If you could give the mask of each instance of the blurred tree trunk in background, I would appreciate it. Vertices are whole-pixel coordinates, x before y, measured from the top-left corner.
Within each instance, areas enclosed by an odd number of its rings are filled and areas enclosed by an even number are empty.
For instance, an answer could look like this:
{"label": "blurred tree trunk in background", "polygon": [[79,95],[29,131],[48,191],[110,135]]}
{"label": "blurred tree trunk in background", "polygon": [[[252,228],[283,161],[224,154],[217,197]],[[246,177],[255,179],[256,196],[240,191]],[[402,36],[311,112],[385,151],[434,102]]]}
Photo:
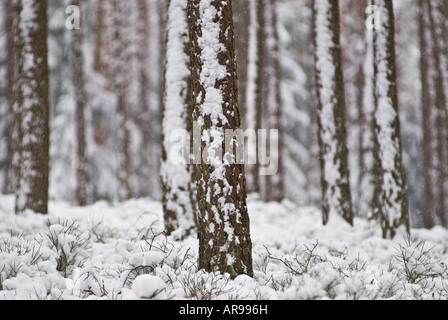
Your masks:
{"label": "blurred tree trunk in background", "polygon": [[95,25],[96,31],[95,38],[94,61],[94,70],[105,77],[106,81],[106,89],[111,89],[112,68],[111,63],[112,54],[111,49],[111,44],[112,40],[110,31],[112,27],[110,18],[113,0],[96,0],[96,16]]}
{"label": "blurred tree trunk in background", "polygon": [[13,163],[14,157],[14,143],[15,132],[14,119],[14,107],[17,97],[17,92],[15,92],[15,73],[18,63],[17,58],[18,48],[16,48],[15,39],[17,39],[19,17],[19,1],[16,0],[12,1],[3,1],[4,9],[4,15],[3,18],[4,28],[6,35],[6,58],[7,62],[6,69],[6,100],[7,108],[5,116],[6,127],[4,128],[4,132],[6,140],[6,154],[2,185],[2,193],[7,194],[14,193],[15,187],[15,172]]}
{"label": "blurred tree trunk in background", "polygon": [[422,89],[421,102],[423,125],[423,142],[425,193],[425,226],[431,228],[436,225],[437,215],[436,205],[437,193],[436,185],[437,177],[437,159],[435,156],[435,149],[434,145],[436,134],[435,130],[436,128],[433,122],[434,105],[433,104],[433,81],[430,68],[434,68],[432,59],[431,48],[432,41],[428,27],[430,24],[429,20],[428,7],[425,0],[418,0],[419,6],[419,30],[420,50],[421,54],[420,65]]}
{"label": "blurred tree trunk in background", "polygon": [[149,61],[150,45],[150,26],[149,15],[150,5],[147,0],[137,0],[138,4],[137,39],[137,44],[136,53],[138,76],[139,90],[138,94],[139,108],[139,115],[140,121],[139,126],[142,138],[140,153],[140,166],[139,189],[139,195],[145,197],[150,196],[151,184],[151,134],[151,119],[149,95],[150,85],[149,71],[151,66]]}
{"label": "blurred tree trunk in background", "polygon": [[448,149],[447,103],[448,99],[448,50],[444,36],[448,30],[445,14],[445,2],[437,1],[429,2],[419,1],[420,41],[421,58],[422,108],[424,144],[423,146],[425,190],[425,223],[428,228],[438,225],[448,226],[447,205]]}
{"label": "blurred tree trunk in background", "polygon": [[[77,29],[69,30],[72,36],[71,41],[71,57],[73,72],[73,82],[76,106],[75,114],[76,156],[76,201],[79,206],[84,206],[88,204],[89,200],[89,188],[88,163],[86,153],[87,144],[86,137],[86,124],[85,117],[86,99],[84,69],[83,40],[83,31],[82,27],[78,31]],[[82,10],[81,1],[79,0],[69,0],[70,4],[77,6]]]}
{"label": "blurred tree trunk in background", "polygon": [[118,199],[122,201],[130,199],[133,194],[131,186],[132,163],[130,149],[130,130],[129,126],[131,120],[130,101],[129,97],[130,93],[131,74],[130,65],[130,39],[131,35],[130,30],[130,6],[122,0],[113,0],[113,37],[112,41],[113,61],[112,77],[113,91],[116,96],[116,112],[117,148],[117,157],[118,161],[117,172],[119,184],[118,185]]}
{"label": "blurred tree trunk in background", "polygon": [[248,78],[249,56],[249,31],[251,18],[250,5],[250,0],[234,0],[232,4],[234,13],[233,15],[235,32],[235,48],[237,61],[239,93],[239,106],[243,124],[243,128],[248,128],[247,123],[247,88]]}
{"label": "blurred tree trunk in background", "polygon": [[[277,10],[277,0],[266,0],[266,30],[265,28],[266,38],[264,52],[266,52],[268,57],[267,64],[267,72],[265,76],[268,82],[268,86],[266,108],[263,115],[265,119],[265,129],[270,130],[278,130],[278,141],[273,140],[269,140],[267,151],[269,151],[271,163],[276,163],[278,166],[278,170],[275,174],[266,176],[265,181],[266,185],[263,197],[264,201],[274,201],[279,202],[283,200],[285,196],[283,155],[284,157],[283,142],[283,112],[281,94],[281,72],[279,60],[280,56],[279,47],[279,39],[277,21],[278,23]],[[274,150],[278,151],[276,156]]]}
{"label": "blurred tree trunk in background", "polygon": [[[266,105],[268,98],[268,86],[269,80],[267,74],[268,54],[265,49],[266,41],[266,34],[265,30],[266,26],[266,0],[256,0],[256,19],[257,23],[256,40],[257,45],[256,64],[255,96],[254,100],[255,124],[254,128],[257,133],[263,128],[263,111],[266,110]],[[252,167],[251,178],[252,176],[252,183],[250,187],[251,192],[258,193],[263,199],[265,184],[265,176],[260,176],[261,165],[260,167],[259,155],[261,151],[259,142],[260,136],[257,135],[256,156],[256,162]]]}
{"label": "blurred tree trunk in background", "polygon": [[371,131],[372,127],[373,95],[371,84],[371,79],[373,75],[373,66],[372,59],[373,53],[371,46],[371,31],[365,27],[366,9],[369,5],[368,0],[346,0],[341,2],[342,11],[341,32],[341,39],[343,50],[343,64],[347,106],[348,137],[350,170],[353,201],[357,216],[366,218],[372,213],[372,206],[373,189],[372,180],[372,165],[373,161]]}

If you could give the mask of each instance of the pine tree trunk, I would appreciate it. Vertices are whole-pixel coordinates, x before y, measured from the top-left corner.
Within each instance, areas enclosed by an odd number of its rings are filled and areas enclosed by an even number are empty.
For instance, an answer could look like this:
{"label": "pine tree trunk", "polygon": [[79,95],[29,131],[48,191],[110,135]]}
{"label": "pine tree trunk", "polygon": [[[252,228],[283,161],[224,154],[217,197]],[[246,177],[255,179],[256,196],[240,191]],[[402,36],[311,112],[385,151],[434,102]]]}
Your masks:
{"label": "pine tree trunk", "polygon": [[[82,50],[83,40],[82,29],[78,30],[74,29],[69,31],[72,35],[71,47],[72,53],[73,83],[75,95],[76,107],[75,113],[76,131],[76,198],[78,206],[86,206],[88,203],[88,163],[86,155],[86,130],[85,111],[86,95],[84,85],[84,58]],[[81,8],[81,0],[70,0],[70,4],[77,6]]]}
{"label": "pine tree trunk", "polygon": [[112,5],[111,0],[96,0],[96,25],[94,57],[94,70],[105,77],[106,81],[106,89],[111,90],[112,68],[111,63],[110,63],[112,55],[111,48],[111,32],[112,27],[110,18]]}
{"label": "pine tree trunk", "polygon": [[7,153],[4,171],[4,180],[2,184],[2,192],[5,194],[9,194],[14,193],[15,187],[14,161],[15,143],[14,138],[15,134],[14,117],[14,106],[16,98],[15,87],[15,72],[17,61],[17,51],[15,42],[15,38],[18,30],[19,13],[17,9],[17,0],[13,1],[4,1],[4,29],[6,32],[6,57],[7,61],[6,84],[6,102],[8,107],[5,132],[7,145],[6,147]]}
{"label": "pine tree trunk", "polygon": [[129,68],[130,62],[129,45],[130,47],[129,36],[129,6],[121,0],[113,0],[114,15],[113,55],[113,90],[116,96],[117,133],[118,157],[118,170],[117,174],[119,183],[118,198],[121,202],[132,198],[131,180],[132,166],[130,148],[130,139],[129,122],[131,121],[130,114],[130,103],[129,99],[130,81],[130,72]]}
{"label": "pine tree trunk", "polygon": [[420,69],[422,88],[421,102],[423,125],[423,157],[425,192],[425,207],[424,218],[426,227],[431,228],[436,225],[437,215],[436,203],[437,199],[437,190],[435,189],[437,177],[435,174],[436,171],[434,147],[435,136],[433,133],[434,128],[432,118],[433,120],[434,107],[432,101],[432,95],[431,64],[432,60],[431,49],[431,38],[427,26],[430,25],[428,12],[425,0],[419,0],[419,34],[421,58],[420,61]]}
{"label": "pine tree trunk", "polygon": [[425,219],[426,224],[430,226],[439,225],[447,226],[448,220],[446,212],[448,203],[447,192],[448,168],[447,164],[448,158],[448,127],[447,123],[448,113],[446,104],[448,100],[448,50],[444,36],[448,30],[445,14],[445,7],[443,2],[419,2],[420,18],[420,44],[422,53],[421,64],[422,98],[424,145],[424,165],[426,206]]}
{"label": "pine tree trunk", "polygon": [[[47,1],[37,0],[23,0],[20,15],[20,36],[23,41],[21,47],[21,56],[19,60],[19,83],[21,96],[15,104],[20,117],[18,140],[20,144],[18,164],[20,168],[19,181],[16,187],[16,212],[20,213],[26,210],[31,210],[37,213],[46,214],[48,209],[49,162],[49,76],[47,54]],[[14,46],[17,51],[19,47]]]}
{"label": "pine tree trunk", "polygon": [[[258,61],[258,44],[257,37],[258,29],[257,6],[258,0],[247,0],[248,9],[249,11],[247,25],[248,23],[247,54],[247,79],[246,96],[245,100],[240,103],[240,108],[242,117],[244,113],[244,118],[242,118],[242,124],[244,129],[255,130],[256,128],[256,93],[257,87],[258,69],[257,65]],[[259,191],[254,190],[253,186],[259,186],[258,182],[255,181],[259,174],[259,170],[257,170],[257,145],[251,147],[246,147],[247,164],[246,165],[247,189],[250,193]],[[240,87],[239,91],[243,89]]]}
{"label": "pine tree trunk", "polygon": [[[187,14],[187,7],[184,0],[169,0],[168,16],[167,57],[164,88],[165,93],[162,128],[163,135],[161,177],[162,181],[162,200],[166,233],[169,234],[181,228],[182,236],[188,235],[195,227],[194,211],[191,201],[191,184],[192,175],[190,161],[191,156],[189,138],[192,132],[192,123],[193,101],[191,95],[190,53]],[[184,130],[182,137],[185,147],[181,158],[172,154],[177,144],[173,143],[171,135],[177,130]]]}
{"label": "pine tree trunk", "polygon": [[374,90],[375,94],[374,139],[375,144],[374,151],[374,156],[377,163],[377,175],[374,179],[377,183],[375,195],[376,210],[381,224],[384,238],[393,238],[399,226],[404,226],[409,233],[410,229],[408,199],[406,190],[405,173],[403,164],[398,99],[397,93],[396,74],[395,36],[394,15],[392,0],[377,0],[373,2],[381,9],[381,28],[374,31]]}
{"label": "pine tree trunk", "polygon": [[234,0],[232,4],[234,11],[235,42],[235,47],[237,62],[239,93],[240,109],[243,125],[244,128],[248,128],[247,123],[247,108],[246,104],[247,100],[248,64],[249,60],[248,54],[249,44],[249,30],[250,24],[248,23],[250,20],[250,0]]}
{"label": "pine tree trunk", "polygon": [[11,92],[10,100],[12,105],[13,113],[13,128],[12,132],[13,150],[13,162],[14,182],[14,191],[17,197],[20,184],[21,176],[21,162],[22,144],[21,140],[23,135],[22,132],[22,117],[23,91],[22,85],[23,61],[22,51],[23,49],[23,40],[21,36],[20,23],[20,15],[22,8],[22,1],[20,0],[9,1],[10,5],[9,8],[10,12],[9,15],[11,18],[11,34],[8,38],[8,53],[10,60],[8,66],[12,83],[10,88]]}
{"label": "pine tree trunk", "polygon": [[371,211],[368,190],[368,182],[371,176],[367,158],[371,157],[371,149],[368,148],[368,133],[370,130],[369,116],[365,110],[364,104],[365,70],[366,61],[365,60],[368,36],[365,24],[365,12],[368,5],[368,0],[349,0],[341,2],[342,10],[342,23],[341,40],[343,49],[343,65],[347,105],[348,132],[349,158],[351,170],[353,198],[356,210],[358,216],[367,217],[369,211]]}
{"label": "pine tree trunk", "polygon": [[348,157],[345,106],[344,80],[342,70],[342,61],[340,41],[339,10],[339,1],[321,0],[313,0],[314,29],[315,69],[317,96],[319,103],[319,114],[318,118],[321,174],[323,223],[328,224],[330,215],[334,213],[342,216],[349,224],[353,225],[353,214],[350,184]]}
{"label": "pine tree trunk", "polygon": [[197,174],[197,190],[199,213],[198,219],[199,247],[199,268],[211,272],[216,271],[227,272],[233,277],[242,274],[253,275],[249,217],[247,210],[244,165],[227,163],[222,160],[236,155],[236,147],[232,152],[225,150],[224,141],[225,130],[234,130],[241,127],[241,120],[238,104],[238,95],[231,0],[188,0],[188,11],[191,51],[193,100],[195,103],[193,119],[200,124],[202,132],[202,149],[207,155],[198,167]]}
{"label": "pine tree trunk", "polygon": [[364,42],[364,62],[362,67],[363,80],[357,80],[362,83],[362,93],[360,92],[358,98],[358,103],[360,107],[359,114],[360,129],[359,136],[359,169],[360,171],[358,183],[359,193],[358,209],[361,217],[373,218],[375,185],[374,179],[375,163],[373,154],[374,144],[373,132],[374,132],[373,124],[374,110],[374,95],[373,82],[374,78],[373,55],[373,30],[366,30]]}
{"label": "pine tree trunk", "polygon": [[140,196],[146,197],[150,196],[151,184],[151,114],[149,97],[150,83],[149,72],[150,68],[149,57],[149,50],[150,46],[149,42],[150,38],[149,8],[148,0],[137,0],[139,15],[138,13],[137,42],[137,51],[136,55],[138,63],[139,92],[140,128],[142,139],[140,154],[140,183],[139,192]]}
{"label": "pine tree trunk", "polygon": [[[320,173],[319,145],[318,132],[319,134],[318,123],[318,115],[319,103],[316,95],[317,91],[316,78],[314,64],[314,36],[315,14],[311,14],[310,19],[310,23],[311,27],[309,28],[308,39],[311,45],[309,45],[309,68],[311,69],[312,75],[311,79],[307,82],[306,87],[308,94],[307,100],[309,101],[309,112],[310,124],[308,130],[308,136],[307,143],[309,152],[308,153],[308,162],[306,168],[307,183],[309,187],[308,190],[309,204],[316,207],[320,205],[322,197],[320,182],[321,172]],[[310,0],[308,6],[311,13],[313,4]]]}
{"label": "pine tree trunk", "polygon": [[[265,116],[267,123],[266,129],[274,130],[278,130],[278,140],[275,146],[269,144],[268,149],[270,152],[271,162],[278,164],[278,171],[273,175],[266,176],[266,184],[264,198],[267,201],[274,201],[279,202],[283,200],[285,196],[283,156],[283,130],[282,111],[281,86],[281,79],[279,41],[277,26],[277,19],[276,0],[266,0],[266,29],[267,39],[264,52],[267,52],[269,56],[267,63],[269,69],[268,76],[269,85],[267,101],[267,108]],[[278,151],[276,159],[273,152],[274,147]]]}
{"label": "pine tree trunk", "polygon": [[447,184],[448,180],[448,123],[448,111],[447,107],[448,97],[448,48],[443,36],[448,32],[448,28],[445,16],[445,9],[443,3],[435,2],[426,2],[429,21],[429,27],[432,43],[433,79],[434,101],[434,115],[435,120],[434,122],[436,145],[436,172],[437,204],[436,211],[437,217],[441,225],[447,227],[448,225],[448,219],[447,210],[448,206],[447,199],[448,188]]}
{"label": "pine tree trunk", "polygon": [[[268,97],[268,81],[267,72],[268,54],[265,47],[266,43],[266,4],[265,0],[256,0],[256,8],[257,30],[256,35],[257,49],[256,73],[254,106],[255,116],[255,126],[254,128],[257,133],[264,127],[264,121],[267,106],[266,105]],[[250,187],[251,192],[258,193],[262,199],[264,195],[266,177],[260,175],[261,165],[258,157],[256,162],[252,167],[251,178],[252,176],[252,183]],[[256,153],[259,156],[261,152],[259,140],[258,142],[257,140]],[[259,134],[257,139],[260,139]]]}

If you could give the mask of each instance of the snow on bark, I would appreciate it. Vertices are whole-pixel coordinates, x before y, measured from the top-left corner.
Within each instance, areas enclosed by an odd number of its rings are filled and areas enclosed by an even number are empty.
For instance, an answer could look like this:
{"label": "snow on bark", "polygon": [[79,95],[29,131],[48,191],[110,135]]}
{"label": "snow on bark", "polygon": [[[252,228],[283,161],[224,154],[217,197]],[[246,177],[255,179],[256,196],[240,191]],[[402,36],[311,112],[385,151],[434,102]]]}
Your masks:
{"label": "snow on bark", "polygon": [[17,159],[20,167],[20,180],[17,187],[16,212],[22,212],[29,209],[39,213],[47,213],[48,195],[49,151],[49,108],[48,93],[49,87],[47,53],[47,34],[46,1],[32,0],[22,0],[22,9],[20,13],[19,29],[23,47],[19,63],[22,63],[20,74],[20,88],[23,100],[17,105],[21,117],[20,122],[20,159]]}
{"label": "snow on bark", "polygon": [[241,128],[241,121],[238,106],[238,95],[233,33],[232,10],[230,1],[198,0],[189,0],[189,20],[191,45],[193,98],[195,105],[193,117],[202,129],[202,149],[205,154],[201,165],[198,165],[197,188],[199,211],[198,224],[199,228],[200,250],[199,267],[211,271],[229,272],[233,276],[240,274],[252,274],[251,244],[246,199],[244,165],[232,164],[227,160],[236,156],[235,151],[224,150],[224,130]]}
{"label": "snow on bark", "polygon": [[420,48],[422,53],[421,64],[422,98],[422,107],[424,142],[423,150],[424,158],[425,196],[426,207],[425,214],[425,221],[428,227],[441,224],[447,227],[448,219],[446,215],[447,201],[446,196],[447,192],[448,168],[446,164],[448,160],[447,148],[448,136],[446,121],[447,117],[448,80],[447,67],[447,47],[443,38],[448,29],[443,6],[440,2],[431,2],[419,1],[420,35]]}
{"label": "snow on bark", "polygon": [[397,228],[403,225],[409,230],[409,218],[404,169],[402,157],[402,149],[396,79],[394,21],[393,5],[391,0],[378,0],[374,2],[380,8],[381,22],[380,30],[374,30],[374,72],[375,112],[374,116],[375,138],[375,157],[377,162],[379,174],[376,178],[377,182],[377,197],[376,204],[383,232],[383,237],[394,237]]}
{"label": "snow on bark", "polygon": [[345,128],[345,101],[344,84],[341,65],[341,54],[339,36],[339,11],[338,1],[316,0],[313,4],[314,24],[315,66],[317,94],[319,102],[319,135],[321,170],[322,201],[324,224],[328,223],[329,215],[336,214],[342,215],[351,225],[353,222],[353,215],[349,179],[347,146],[346,142],[347,136]]}
{"label": "snow on bark", "polygon": [[16,68],[14,44],[14,39],[17,28],[18,20],[18,15],[14,13],[17,5],[17,1],[4,1],[3,5],[0,5],[0,16],[3,21],[2,26],[6,32],[0,35],[0,39],[1,45],[4,50],[0,50],[0,60],[7,62],[0,66],[0,78],[5,79],[4,84],[0,85],[0,89],[6,94],[0,96],[0,128],[2,137],[0,140],[0,147],[2,150],[2,154],[0,157],[0,161],[4,162],[3,173],[1,184],[1,191],[5,194],[14,193],[15,183],[13,159],[14,153],[14,107],[14,89],[15,85],[14,76],[14,71]]}
{"label": "snow on bark", "polygon": [[436,144],[436,168],[437,172],[436,181],[436,186],[438,195],[437,200],[436,214],[440,224],[446,227],[448,226],[448,214],[447,216],[448,200],[447,196],[448,191],[448,187],[447,183],[448,179],[448,128],[447,124],[448,118],[448,111],[447,107],[448,99],[448,48],[445,39],[446,32],[448,31],[448,25],[445,13],[445,5],[440,2],[433,1],[427,3],[430,26],[429,27],[432,39],[433,59],[434,64],[432,74],[434,85],[434,121]]}
{"label": "snow on bark", "polygon": [[247,107],[246,120],[247,128],[251,129],[255,129],[255,86],[257,75],[256,62],[257,64],[257,21],[256,16],[257,6],[255,0],[249,0],[250,20],[249,28],[248,51],[248,78],[246,100],[245,104]]}
{"label": "snow on bark", "polygon": [[[271,162],[278,164],[277,174],[266,176],[266,185],[263,199],[267,201],[275,201],[280,202],[284,199],[283,154],[283,123],[282,119],[283,113],[280,85],[281,79],[279,57],[280,59],[279,39],[277,21],[277,8],[275,0],[266,0],[265,18],[266,22],[266,34],[265,51],[268,55],[267,69],[268,83],[268,96],[265,113],[266,121],[266,125],[265,129],[272,130],[278,130],[278,142],[272,141],[267,148],[270,150]],[[271,144],[273,142],[276,144]]]}
{"label": "snow on bark", "polygon": [[[89,186],[87,150],[85,110],[86,106],[86,96],[84,70],[84,56],[82,51],[82,47],[84,42],[84,38],[82,29],[78,30],[71,30],[71,50],[72,72],[74,92],[74,98],[76,103],[75,112],[75,122],[76,158],[76,200],[78,205],[83,206],[87,205],[89,201]],[[66,0],[67,5],[81,6],[81,0]]]}
{"label": "snow on bark", "polygon": [[131,12],[129,5],[119,0],[114,0],[113,3],[113,30],[112,49],[113,59],[112,76],[113,90],[116,95],[116,114],[117,118],[116,122],[117,140],[118,149],[117,156],[117,174],[119,185],[117,192],[118,199],[122,201],[132,197],[131,177],[132,169],[132,163],[130,151],[130,126],[131,128],[130,89],[131,77],[129,68],[131,43],[130,39],[129,16]]}
{"label": "snow on bark", "polygon": [[[172,133],[181,130],[188,132],[188,124],[192,119],[192,111],[190,91],[190,85],[191,81],[189,49],[188,44],[189,40],[186,10],[187,6],[185,0],[171,0],[168,13],[167,57],[165,79],[165,96],[163,118],[163,159],[161,167],[161,172],[163,192],[163,201],[166,229],[170,232],[180,229],[182,234],[188,234],[195,226],[192,203],[190,198],[191,190],[190,182],[192,177],[189,164],[190,152],[189,148],[182,150],[185,154],[172,154],[179,141],[173,141]],[[190,134],[179,137],[188,147]]]}
{"label": "snow on bark", "polygon": [[372,215],[372,211],[374,188],[373,165],[374,167],[373,150],[374,146],[373,135],[373,127],[372,123],[375,109],[374,104],[374,91],[373,82],[374,78],[373,57],[373,34],[372,30],[366,30],[364,43],[365,47],[363,70],[364,76],[364,83],[362,99],[362,122],[360,130],[360,142],[359,146],[362,152],[360,152],[361,162],[360,171],[363,171],[359,178],[359,205],[360,215],[366,217]]}

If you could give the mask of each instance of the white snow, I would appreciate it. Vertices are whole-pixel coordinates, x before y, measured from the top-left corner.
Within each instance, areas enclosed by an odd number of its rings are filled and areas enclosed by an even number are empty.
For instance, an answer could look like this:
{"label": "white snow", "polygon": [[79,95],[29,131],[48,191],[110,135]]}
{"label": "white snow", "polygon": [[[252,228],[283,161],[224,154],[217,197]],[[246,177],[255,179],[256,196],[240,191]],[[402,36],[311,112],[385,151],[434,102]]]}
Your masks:
{"label": "white snow", "polygon": [[340,163],[337,156],[338,149],[337,134],[335,123],[335,107],[337,104],[336,90],[334,80],[336,73],[332,52],[333,48],[332,27],[328,16],[330,12],[330,1],[315,1],[316,19],[316,51],[315,56],[316,72],[318,73],[320,83],[318,83],[321,107],[319,111],[319,115],[322,128],[320,133],[324,150],[322,155],[324,159],[325,165],[323,173],[328,184],[326,197],[329,205],[329,215],[333,216],[342,212],[341,205],[341,191],[338,186],[342,178],[340,172]]}
{"label": "white snow", "polygon": [[165,105],[163,119],[164,148],[167,153],[167,160],[162,162],[161,167],[161,174],[165,187],[167,191],[165,195],[167,203],[167,209],[175,213],[178,220],[178,225],[186,231],[190,229],[194,226],[193,215],[189,190],[184,187],[190,184],[191,174],[187,166],[190,156],[190,152],[189,148],[183,148],[178,154],[174,154],[173,149],[178,142],[173,140],[173,133],[183,131],[184,133],[179,137],[188,147],[189,136],[186,131],[187,127],[187,114],[189,110],[186,102],[189,88],[187,80],[190,75],[190,71],[188,67],[190,59],[185,51],[185,44],[189,42],[186,6],[186,2],[181,0],[172,0],[169,6],[167,50],[166,57],[167,61],[165,79]]}
{"label": "white snow", "polygon": [[392,71],[388,61],[388,53],[387,49],[389,44],[388,33],[393,22],[388,19],[388,13],[383,0],[377,1],[381,11],[381,29],[376,31],[375,44],[375,51],[374,58],[377,66],[376,81],[375,85],[377,100],[377,108],[374,115],[375,119],[375,123],[378,127],[377,132],[380,151],[381,167],[383,174],[383,182],[381,199],[384,213],[391,226],[400,220],[402,213],[402,197],[404,181],[399,172],[400,168],[397,169],[397,162],[401,162],[401,138],[394,135],[396,128],[396,124],[399,120],[398,114],[398,110],[395,110],[391,95],[391,93],[396,85],[390,81]]}
{"label": "white snow", "polygon": [[[51,202],[48,217],[28,212],[18,216],[14,214],[14,196],[0,196],[0,299],[116,299],[120,300],[155,299],[246,299],[257,300],[280,299],[284,300],[321,299],[385,299],[398,300],[421,299],[448,299],[448,274],[447,270],[448,230],[438,227],[431,230],[412,229],[412,238],[408,241],[404,229],[392,240],[383,239],[379,223],[357,218],[353,229],[340,216],[335,216],[326,227],[321,224],[321,211],[311,207],[299,207],[289,202],[277,203],[264,203],[251,198],[248,203],[250,215],[253,246],[254,278],[242,275],[233,280],[229,276],[197,270],[198,240],[194,234],[181,241],[163,234],[163,215],[160,203],[149,199],[133,200],[112,206],[102,201],[85,208],[73,207],[63,202]],[[60,247],[77,241],[81,235],[89,238],[88,243],[73,247],[72,253],[77,253],[75,263],[66,274],[56,270],[61,253],[48,240],[49,229],[61,240]],[[73,221],[77,231],[66,231]]]}
{"label": "white snow", "polygon": [[137,296],[141,298],[145,298],[162,299],[164,296],[164,292],[166,288],[166,285],[164,281],[158,277],[150,275],[142,275],[137,277],[134,281],[132,285],[132,290]]}

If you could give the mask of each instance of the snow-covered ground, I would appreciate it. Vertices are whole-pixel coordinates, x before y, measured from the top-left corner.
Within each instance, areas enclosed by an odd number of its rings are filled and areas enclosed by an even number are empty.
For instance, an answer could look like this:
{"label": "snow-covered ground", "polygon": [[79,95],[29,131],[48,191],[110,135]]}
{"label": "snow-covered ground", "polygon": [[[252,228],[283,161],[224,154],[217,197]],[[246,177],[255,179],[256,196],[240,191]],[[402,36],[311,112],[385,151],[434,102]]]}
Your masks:
{"label": "snow-covered ground", "polygon": [[265,204],[254,199],[249,201],[255,275],[253,279],[243,275],[231,281],[229,277],[197,271],[198,242],[195,236],[182,240],[164,236],[161,203],[146,199],[134,200],[113,205],[101,201],[86,208],[77,208],[61,202],[51,202],[49,216],[42,216],[29,213],[18,216],[13,214],[13,196],[0,196],[0,299],[236,299],[295,299],[448,299],[448,231],[440,227],[430,230],[412,230],[411,240],[402,233],[393,241],[382,239],[379,225],[358,218],[353,229],[338,217],[332,216],[328,226],[322,226],[320,211],[314,208],[300,208],[289,202]]}

